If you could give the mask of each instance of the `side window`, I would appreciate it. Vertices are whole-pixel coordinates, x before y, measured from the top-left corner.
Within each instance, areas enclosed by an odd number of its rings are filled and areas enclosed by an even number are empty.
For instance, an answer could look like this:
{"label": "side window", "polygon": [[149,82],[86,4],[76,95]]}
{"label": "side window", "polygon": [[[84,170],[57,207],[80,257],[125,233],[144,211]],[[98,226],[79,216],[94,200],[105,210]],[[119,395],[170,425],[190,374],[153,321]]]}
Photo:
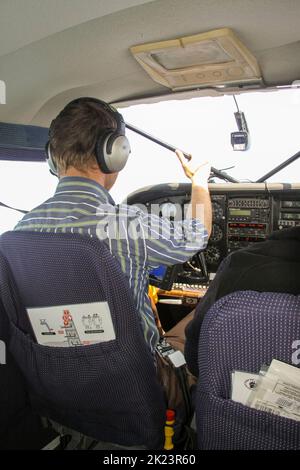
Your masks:
{"label": "side window", "polygon": [[0,207],[0,235],[5,232],[12,229],[22,217],[22,214],[15,211],[13,211]]}
{"label": "side window", "polygon": [[[57,179],[49,174],[46,163],[13,162],[5,161],[0,161],[0,202],[18,208],[25,210],[30,210],[51,196],[55,190],[57,183]],[[22,213],[17,212],[0,206],[0,234],[13,229],[19,220],[23,217]]]}

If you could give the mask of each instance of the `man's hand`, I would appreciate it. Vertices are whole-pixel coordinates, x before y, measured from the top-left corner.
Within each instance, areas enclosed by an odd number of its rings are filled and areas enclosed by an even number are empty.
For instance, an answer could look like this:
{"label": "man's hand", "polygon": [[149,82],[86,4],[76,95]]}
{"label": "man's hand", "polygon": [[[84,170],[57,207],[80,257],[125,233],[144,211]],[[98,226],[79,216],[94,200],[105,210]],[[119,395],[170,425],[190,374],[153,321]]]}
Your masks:
{"label": "man's hand", "polygon": [[199,186],[207,187],[207,185],[211,170],[211,166],[207,161],[199,165],[193,163],[193,159],[189,162],[187,162],[183,154],[180,150],[176,150],[176,154],[181,164],[185,174],[192,182],[193,184],[197,184]]}
{"label": "man's hand", "polygon": [[[212,227],[212,210],[210,197],[208,187],[208,180],[211,170],[211,165],[207,162],[200,165],[196,165],[192,163],[192,159],[188,164],[184,158],[183,154],[180,150],[176,150],[176,154],[181,163],[183,169],[186,175],[192,181],[191,201],[187,213],[188,217],[200,220],[205,226],[209,236],[210,236]],[[199,211],[199,208],[204,209]]]}

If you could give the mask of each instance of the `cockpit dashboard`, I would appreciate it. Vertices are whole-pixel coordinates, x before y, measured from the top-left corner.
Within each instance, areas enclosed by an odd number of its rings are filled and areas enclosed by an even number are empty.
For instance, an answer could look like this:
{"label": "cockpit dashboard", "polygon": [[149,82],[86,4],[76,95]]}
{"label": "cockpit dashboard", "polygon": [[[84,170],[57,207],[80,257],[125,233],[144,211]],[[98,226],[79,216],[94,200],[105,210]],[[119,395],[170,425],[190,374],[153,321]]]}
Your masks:
{"label": "cockpit dashboard", "polygon": [[[160,267],[158,272],[151,273],[150,280],[155,285],[164,289],[169,290],[182,283],[188,285],[207,284],[214,276],[221,262],[228,254],[253,244],[265,241],[273,231],[300,226],[300,184],[262,183],[236,183],[234,184],[210,184],[210,191],[212,203],[213,219],[212,232],[207,247],[204,252],[205,262],[203,267],[203,256],[199,252],[185,264],[169,268]],[[182,216],[191,196],[191,184],[180,183],[182,184],[162,184],[145,188],[131,194],[127,200],[127,204],[143,205],[149,212],[153,205],[159,206],[159,214],[172,220],[176,220]]]}

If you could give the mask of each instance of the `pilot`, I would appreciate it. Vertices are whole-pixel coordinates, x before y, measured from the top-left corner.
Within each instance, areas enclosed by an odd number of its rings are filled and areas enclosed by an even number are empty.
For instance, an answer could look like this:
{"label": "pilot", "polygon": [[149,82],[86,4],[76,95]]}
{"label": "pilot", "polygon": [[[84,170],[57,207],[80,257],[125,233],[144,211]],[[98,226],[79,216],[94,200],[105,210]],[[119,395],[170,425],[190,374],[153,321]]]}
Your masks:
{"label": "pilot", "polygon": [[300,226],[289,229],[273,232],[265,242],[254,243],[248,247],[232,253],[222,262],[206,294],[197,307],[193,318],[186,328],[185,356],[189,370],[194,376],[198,376],[198,345],[201,326],[204,318],[211,306],[219,299],[233,292],[249,290],[261,292],[270,292],[287,293],[299,295],[300,291]]}
{"label": "pilot", "polygon": [[[192,182],[191,202],[188,211],[188,217],[176,228],[169,220],[144,212],[135,206],[115,205],[109,192],[116,181],[119,173],[125,165],[130,153],[130,146],[125,134],[125,124],[123,118],[114,108],[96,98],[79,98],[69,103],[52,122],[49,131],[49,141],[46,148],[48,164],[51,170],[59,179],[55,194],[49,199],[27,214],[16,226],[15,230],[44,231],[58,233],[75,233],[99,238],[105,242],[113,255],[119,262],[133,296],[143,335],[150,349],[153,353],[160,337],[148,293],[148,272],[159,265],[166,266],[185,262],[198,251],[205,248],[211,231],[211,205],[207,182],[210,171],[209,165],[205,164],[194,168],[191,162],[185,163],[182,152],[176,151],[185,173]],[[111,222],[111,215],[119,220],[119,231]]]}

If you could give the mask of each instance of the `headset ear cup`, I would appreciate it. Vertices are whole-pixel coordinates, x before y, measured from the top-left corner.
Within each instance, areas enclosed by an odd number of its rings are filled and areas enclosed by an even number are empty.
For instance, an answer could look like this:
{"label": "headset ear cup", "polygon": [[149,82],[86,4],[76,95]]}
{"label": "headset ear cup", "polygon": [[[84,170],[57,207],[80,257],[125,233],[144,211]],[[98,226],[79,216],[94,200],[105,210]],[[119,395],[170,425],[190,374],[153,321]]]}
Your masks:
{"label": "headset ear cup", "polygon": [[109,131],[100,136],[96,145],[96,158],[100,169],[103,173],[108,174],[117,172],[121,171],[124,167],[131,151],[129,142],[126,136],[114,133],[116,132]]}
{"label": "headset ear cup", "polygon": [[46,144],[45,148],[46,158],[51,174],[55,175],[53,176],[58,176],[58,172],[57,167],[55,163],[52,158],[50,146],[50,142],[48,141]]}
{"label": "headset ear cup", "polygon": [[131,151],[130,144],[126,136],[118,134],[114,134],[107,137],[106,141],[104,145],[104,155],[106,167],[108,168],[110,173],[120,172],[124,167]]}
{"label": "headset ear cup", "polygon": [[106,148],[106,144],[109,138],[112,134],[112,133],[113,132],[109,131],[104,133],[98,138],[97,144],[96,142],[95,154],[99,168],[103,173],[107,174],[111,173],[111,172],[108,165],[107,167],[106,160],[107,160],[106,155],[107,153]]}

